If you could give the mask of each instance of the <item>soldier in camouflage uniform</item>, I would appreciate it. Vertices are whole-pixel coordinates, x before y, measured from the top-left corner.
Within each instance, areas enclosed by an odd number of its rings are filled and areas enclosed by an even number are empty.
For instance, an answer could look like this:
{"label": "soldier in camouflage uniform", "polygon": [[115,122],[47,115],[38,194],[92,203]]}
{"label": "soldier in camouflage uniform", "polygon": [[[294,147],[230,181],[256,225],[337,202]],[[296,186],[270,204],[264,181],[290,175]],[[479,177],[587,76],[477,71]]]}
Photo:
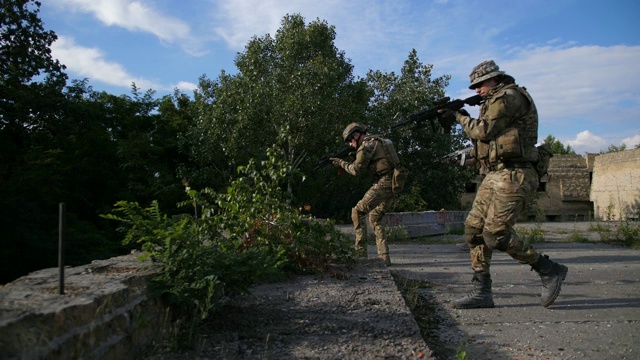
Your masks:
{"label": "soldier in camouflage uniform", "polygon": [[366,256],[367,227],[365,222],[367,213],[375,233],[378,256],[388,265],[390,264],[389,250],[386,240],[385,228],[381,223],[383,217],[390,208],[395,197],[394,190],[392,185],[394,169],[400,167],[398,156],[391,141],[378,135],[366,135],[366,127],[359,123],[350,123],[342,133],[343,140],[353,148],[357,150],[355,159],[353,163],[337,158],[330,158],[334,165],[355,176],[365,174],[373,175],[377,180],[352,210],[352,217],[355,233],[355,247],[360,256]]}
{"label": "soldier in camouflage uniform", "polygon": [[538,135],[538,115],[534,102],[526,89],[515,84],[515,79],[501,71],[494,61],[485,61],[474,68],[470,75],[470,89],[474,89],[485,101],[481,106],[479,118],[473,120],[466,111],[441,110],[441,121],[460,124],[474,145],[471,155],[481,164],[486,176],[479,188],[469,214],[465,222],[465,239],[470,248],[474,289],[468,296],[452,301],[453,308],[485,308],[494,306],[491,288],[490,264],[493,250],[503,251],[522,264],[528,264],[538,273],[542,281],[541,304],[545,307],[551,306],[560,292],[562,283],[568,271],[567,267],[552,261],[548,257],[537,252],[517,235],[513,228],[519,215],[525,207],[526,199],[534,196],[539,184],[539,176],[534,165],[540,159],[536,146]]}

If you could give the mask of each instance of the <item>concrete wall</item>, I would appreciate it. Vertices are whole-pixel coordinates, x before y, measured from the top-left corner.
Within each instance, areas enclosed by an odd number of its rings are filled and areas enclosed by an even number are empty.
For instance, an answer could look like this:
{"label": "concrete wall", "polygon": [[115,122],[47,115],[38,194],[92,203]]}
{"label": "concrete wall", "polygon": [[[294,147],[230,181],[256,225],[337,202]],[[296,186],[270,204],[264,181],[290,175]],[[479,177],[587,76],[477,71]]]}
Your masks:
{"label": "concrete wall", "polygon": [[[402,233],[410,238],[445,234],[452,230],[464,228],[464,221],[469,212],[465,211],[425,211],[423,212],[395,212],[387,213],[383,218],[382,223],[389,228],[389,233]],[[373,233],[370,229],[369,233],[370,237]]]}
{"label": "concrete wall", "polygon": [[158,298],[150,296],[147,286],[150,279],[156,272],[149,262],[139,262],[135,254],[104,260],[95,261],[88,265],[65,269],[65,294],[59,295],[58,268],[40,270],[20,278],[0,288],[0,359],[137,359],[153,341],[160,340],[167,331],[170,315],[166,307]]}
{"label": "concrete wall", "polygon": [[595,158],[590,198],[594,205],[594,210],[598,219],[607,220],[616,220],[637,219],[640,208],[640,149],[635,149],[599,155]]}
{"label": "concrete wall", "polygon": [[577,220],[584,221],[589,220],[593,215],[593,207],[589,197],[590,185],[590,170],[587,159],[579,155],[573,154],[558,154],[551,158],[549,170],[549,176],[542,179],[546,183],[544,192],[539,192],[539,196],[537,202],[538,207],[541,211],[547,221],[573,221]]}

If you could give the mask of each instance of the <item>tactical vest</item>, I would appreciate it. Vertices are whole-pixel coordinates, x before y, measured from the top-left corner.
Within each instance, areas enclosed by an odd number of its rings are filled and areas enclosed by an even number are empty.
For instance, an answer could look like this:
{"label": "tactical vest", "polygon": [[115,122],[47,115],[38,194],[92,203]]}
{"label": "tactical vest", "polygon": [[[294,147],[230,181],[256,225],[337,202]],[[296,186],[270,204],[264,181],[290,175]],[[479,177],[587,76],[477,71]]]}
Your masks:
{"label": "tactical vest", "polygon": [[391,140],[384,138],[379,135],[368,135],[364,141],[364,145],[372,149],[371,160],[368,167],[367,172],[372,175],[381,176],[391,172],[399,163],[399,159],[394,146]]}
{"label": "tactical vest", "polygon": [[[488,141],[474,140],[475,157],[486,162],[488,165],[495,165],[504,161],[521,162],[536,162],[538,159],[538,152],[535,146],[538,138],[538,115],[536,107],[531,97],[524,87],[520,87],[514,84],[509,84],[500,89],[493,97],[498,98],[502,96],[506,93],[515,91],[521,94],[526,102],[523,107],[524,110],[522,114],[515,114],[510,124],[492,139]],[[489,100],[482,105],[481,112],[481,118],[493,102]]]}

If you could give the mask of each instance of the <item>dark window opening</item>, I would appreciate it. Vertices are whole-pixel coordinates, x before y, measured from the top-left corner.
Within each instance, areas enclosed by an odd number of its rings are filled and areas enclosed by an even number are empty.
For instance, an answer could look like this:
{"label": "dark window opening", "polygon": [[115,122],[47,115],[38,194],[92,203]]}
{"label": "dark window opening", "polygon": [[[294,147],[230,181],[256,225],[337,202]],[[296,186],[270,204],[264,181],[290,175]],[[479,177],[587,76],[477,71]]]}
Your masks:
{"label": "dark window opening", "polygon": [[547,184],[546,180],[545,182],[540,181],[539,184],[537,191],[540,192],[546,192]]}

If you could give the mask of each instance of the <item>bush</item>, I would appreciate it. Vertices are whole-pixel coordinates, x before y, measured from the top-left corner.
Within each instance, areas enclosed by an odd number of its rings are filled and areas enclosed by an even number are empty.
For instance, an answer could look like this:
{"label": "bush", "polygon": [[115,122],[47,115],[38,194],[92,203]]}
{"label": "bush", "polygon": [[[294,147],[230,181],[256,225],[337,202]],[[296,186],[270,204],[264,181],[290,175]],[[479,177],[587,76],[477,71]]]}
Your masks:
{"label": "bush", "polygon": [[605,242],[627,246],[633,248],[640,248],[640,223],[635,222],[631,221],[623,221],[617,225],[615,231],[600,232],[601,239]]}
{"label": "bush", "polygon": [[350,264],[353,260],[353,251],[348,240],[328,222],[324,223],[303,218],[296,209],[286,203],[286,196],[281,189],[281,183],[296,175],[294,169],[283,160],[282,152],[277,146],[268,150],[268,159],[258,167],[252,159],[246,167],[238,167],[239,177],[230,184],[225,193],[218,194],[210,189],[198,191],[186,187],[188,200],[179,205],[191,207],[193,213],[170,217],[162,213],[156,201],[144,209],[134,202],[118,202],[113,213],[103,217],[121,221],[125,244],[137,243],[143,251],[144,256],[162,265],[161,273],[153,280],[159,291],[170,296],[172,303],[191,310],[202,319],[218,308],[225,296],[242,292],[256,282],[279,278],[290,272],[324,272],[332,264]]}

